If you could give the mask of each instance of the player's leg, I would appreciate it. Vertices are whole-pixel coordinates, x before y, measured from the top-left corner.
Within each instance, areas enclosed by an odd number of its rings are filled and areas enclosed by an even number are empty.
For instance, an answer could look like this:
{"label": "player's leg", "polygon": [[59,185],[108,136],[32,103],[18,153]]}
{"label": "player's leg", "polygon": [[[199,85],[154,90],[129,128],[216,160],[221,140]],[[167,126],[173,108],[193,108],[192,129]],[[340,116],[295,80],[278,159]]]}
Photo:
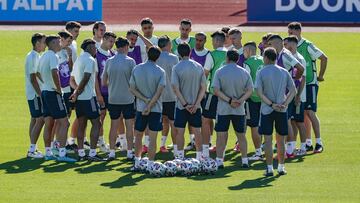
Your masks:
{"label": "player's leg", "polygon": [[307,113],[311,122],[313,130],[315,135],[316,141],[316,143],[314,151],[316,153],[321,153],[323,150],[323,146],[320,135],[320,121],[317,115],[316,116],[316,112],[310,110],[310,111]]}
{"label": "player's leg", "polygon": [[251,135],[255,150],[255,154],[253,156],[249,157],[249,160],[261,160],[264,158],[262,154],[261,144],[262,140],[261,141],[261,136],[258,131],[259,122],[260,116],[260,111],[261,103],[259,102],[253,102],[249,100],[246,104],[247,118],[246,124],[251,128]]}
{"label": "player's leg", "polygon": [[295,153],[294,153],[296,145],[296,138],[295,138],[292,126],[291,118],[294,116],[295,116],[295,110],[296,108],[294,100],[288,105],[288,114],[287,112],[288,118],[287,122],[288,128],[286,150],[286,157],[289,158],[293,158],[295,157]]}
{"label": "player's leg", "polygon": [[[94,161],[103,161],[104,159],[97,155],[96,150],[97,144],[99,139],[99,135],[100,129],[102,125],[99,117],[96,118],[90,118],[90,119],[92,126],[90,132],[90,145],[89,160]],[[95,102],[95,99],[94,100]]]}
{"label": "player's leg", "polygon": [[124,121],[123,114],[121,114],[119,122],[119,126],[117,130],[116,147],[120,149],[120,151],[126,151],[127,149],[127,142],[125,130],[125,126]]}
{"label": "player's leg", "polygon": [[242,167],[244,168],[248,168],[249,166],[247,154],[247,141],[245,133],[246,133],[246,129],[245,116],[233,115],[232,114],[231,118],[234,129],[239,142],[241,155],[242,159]]}
{"label": "player's leg", "polygon": [[287,134],[289,131],[287,123],[288,123],[287,114],[287,113],[274,112],[273,111],[274,115],[276,134],[277,149],[278,165],[278,171],[279,175],[284,175],[287,173],[285,169],[285,143],[288,135]]}
{"label": "player's leg", "polygon": [[110,117],[111,121],[109,135],[109,142],[110,148],[108,157],[108,161],[111,161],[115,159],[115,151],[117,135],[117,132],[119,128],[120,122],[121,109],[119,105],[115,105],[109,104],[108,107]]}
{"label": "player's leg", "polygon": [[126,144],[122,144],[127,146],[127,160],[133,160],[134,158],[133,145],[134,147],[134,121],[135,115],[134,104],[130,104],[128,105],[124,105],[123,108],[122,112],[122,116],[125,120],[125,124],[126,130],[125,128],[126,138]]}
{"label": "player's leg", "polygon": [[219,168],[224,168],[224,159],[225,151],[227,143],[228,137],[228,131],[230,123],[230,116],[226,115],[217,115],[217,121],[215,126],[215,130],[217,133],[217,137],[216,144],[217,142],[216,153],[216,161]]}
{"label": "player's leg", "polygon": [[38,140],[41,130],[44,124],[44,120],[42,110],[42,106],[41,102],[40,97],[36,97],[32,100],[28,100],[29,107],[31,116],[29,127],[29,131],[30,145],[27,155],[27,157],[36,158],[43,158],[43,154],[39,151],[37,151],[37,147],[36,144]]}
{"label": "player's leg", "polygon": [[[100,117],[101,127],[100,125],[98,144],[101,151],[106,153],[109,152],[109,149],[106,143],[103,134],[104,136],[104,130],[103,125],[106,115],[106,107],[104,108],[102,108],[100,113]],[[105,96],[104,99],[105,101]]]}
{"label": "player's leg", "polygon": [[84,144],[85,135],[87,119],[85,116],[81,115],[78,114],[79,108],[76,108],[77,117],[76,120],[77,129],[77,133],[75,134],[77,138],[78,148],[78,161],[83,161],[87,159],[88,158],[85,153]]}
{"label": "player's leg", "polygon": [[170,122],[169,118],[165,115],[164,114],[162,119],[163,125],[163,127],[161,141],[160,148],[160,152],[165,153],[169,152],[168,151],[165,146],[168,134],[169,134],[170,128]]}
{"label": "player's leg", "polygon": [[44,120],[45,121],[43,135],[44,142],[45,148],[45,160],[55,160],[56,158],[53,154],[51,150],[51,134],[54,124],[54,120],[52,117],[48,116],[46,116]]}
{"label": "player's leg", "polygon": [[272,176],[274,175],[273,168],[273,156],[272,139],[273,128],[274,118],[273,116],[274,112],[271,112],[273,113],[267,115],[261,114],[260,118],[259,129],[259,134],[264,136],[264,147],[266,162],[266,166],[267,164],[266,170],[264,174],[266,176]]}
{"label": "player's leg", "polygon": [[133,171],[138,171],[139,169],[139,163],[141,158],[142,152],[142,141],[144,132],[147,126],[148,120],[147,116],[143,116],[142,114],[143,113],[138,111],[136,112],[135,123],[135,149],[134,166],[130,169]]}
{"label": "player's leg", "polygon": [[176,128],[176,141],[174,145],[174,154],[175,158],[178,158],[183,159],[184,157],[184,145],[185,141],[184,136],[186,124],[188,119],[187,118],[187,110],[185,109],[181,110],[177,108],[176,109],[174,125]]}
{"label": "player's leg", "polygon": [[191,130],[192,129],[195,136],[195,140],[194,140],[196,151],[196,159],[200,160],[202,157],[203,147],[202,149],[203,140],[201,131],[202,119],[201,113],[201,109],[197,109],[197,110],[194,114],[190,114],[190,113],[186,111],[187,116],[188,126],[191,126]]}
{"label": "player's leg", "polygon": [[145,130],[144,142],[143,146],[142,153],[146,153],[148,152],[149,142],[149,138],[150,140],[149,135],[149,129],[147,126]]}

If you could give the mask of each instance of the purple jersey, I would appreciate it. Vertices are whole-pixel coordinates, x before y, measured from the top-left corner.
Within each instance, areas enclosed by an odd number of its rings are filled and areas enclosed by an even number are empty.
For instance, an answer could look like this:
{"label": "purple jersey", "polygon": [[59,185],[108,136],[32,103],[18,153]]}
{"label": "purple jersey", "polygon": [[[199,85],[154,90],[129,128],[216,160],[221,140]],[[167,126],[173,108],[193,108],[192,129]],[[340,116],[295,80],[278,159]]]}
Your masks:
{"label": "purple jersey", "polygon": [[65,62],[59,64],[58,69],[59,76],[61,88],[64,88],[69,86],[70,85],[69,80],[70,82],[70,70],[68,62],[69,61],[65,61]]}
{"label": "purple jersey", "polygon": [[[296,68],[292,67],[291,68],[289,71],[292,77],[296,87],[299,87],[301,82],[302,81],[298,80],[295,79],[297,71]],[[277,60],[276,64],[281,67],[285,69],[285,64],[284,66],[283,58],[284,52],[282,51],[279,55],[277,59]],[[288,90],[287,91],[288,93]]]}
{"label": "purple jersey", "polygon": [[110,49],[110,55],[108,56],[103,54],[99,51],[97,51],[96,56],[97,63],[98,67],[98,78],[100,89],[100,91],[103,96],[108,96],[108,88],[106,86],[102,86],[102,84],[101,77],[105,68],[105,66],[107,59],[108,59],[114,55],[114,54]]}
{"label": "purple jersey", "polygon": [[245,61],[245,59],[244,54],[240,54],[239,57],[237,64],[238,65],[242,67],[243,67],[243,65]]}
{"label": "purple jersey", "polygon": [[190,60],[191,59],[197,62],[203,66],[203,68],[206,60],[206,56],[211,52],[208,51],[204,56],[200,56],[196,54],[195,49],[192,49],[190,56]]}
{"label": "purple jersey", "polygon": [[134,51],[129,52],[131,51],[128,52],[128,56],[135,60],[136,64],[136,65],[142,63],[141,53],[141,49],[140,46],[135,46],[133,50]]}

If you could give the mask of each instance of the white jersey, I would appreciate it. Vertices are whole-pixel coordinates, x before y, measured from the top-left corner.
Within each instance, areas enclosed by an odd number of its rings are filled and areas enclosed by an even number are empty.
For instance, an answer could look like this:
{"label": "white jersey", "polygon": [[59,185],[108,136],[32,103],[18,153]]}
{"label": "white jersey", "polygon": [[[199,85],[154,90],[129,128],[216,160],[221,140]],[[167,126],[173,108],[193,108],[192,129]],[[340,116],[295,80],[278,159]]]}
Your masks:
{"label": "white jersey", "polygon": [[[138,38],[136,42],[135,46],[140,46],[141,54],[141,56],[142,62],[146,62],[148,58],[147,55],[147,51],[146,46],[143,40],[139,37]],[[158,46],[158,37],[153,35],[150,39],[149,39],[154,46]]]}
{"label": "white jersey", "polygon": [[[303,56],[298,52],[297,52],[294,54],[293,55],[301,64],[302,65],[305,67],[306,67],[306,62]],[[300,97],[301,98],[301,102],[306,102],[306,84],[305,87],[304,87]],[[304,70],[302,75],[304,80],[306,80],[306,70]]]}
{"label": "white jersey", "polygon": [[[30,75],[32,74],[36,74],[38,71],[38,65],[40,57],[40,54],[34,50],[32,50],[32,51],[28,53],[26,57],[25,68],[25,88],[27,100],[32,100],[36,97],[34,96],[39,96],[41,95],[37,95],[35,89],[34,90],[32,83],[31,85],[31,80]],[[38,80],[39,86],[40,84]]]}
{"label": "white jersey", "polygon": [[39,64],[39,70],[43,83],[41,83],[41,90],[44,91],[56,91],[56,87],[53,80],[52,75],[52,71],[54,70],[58,70],[59,60],[58,56],[56,55],[54,51],[50,50],[48,50],[40,57]]}
{"label": "white jersey", "polygon": [[72,52],[72,60],[74,64],[77,58],[77,44],[75,40],[73,40],[71,45],[69,47],[71,48]]}

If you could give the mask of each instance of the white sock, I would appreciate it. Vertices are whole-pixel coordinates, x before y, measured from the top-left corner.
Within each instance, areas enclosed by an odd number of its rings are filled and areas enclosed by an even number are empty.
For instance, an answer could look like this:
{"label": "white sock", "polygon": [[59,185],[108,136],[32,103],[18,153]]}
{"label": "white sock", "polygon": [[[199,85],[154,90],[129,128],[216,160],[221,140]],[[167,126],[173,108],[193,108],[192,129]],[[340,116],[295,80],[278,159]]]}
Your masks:
{"label": "white sock", "polygon": [[36,144],[31,144],[29,148],[29,152],[35,152],[36,148]]}
{"label": "white sock", "polygon": [[119,138],[120,145],[124,148],[127,148],[127,145],[126,134],[121,134],[118,136]]}
{"label": "white sock", "polygon": [[321,138],[316,138],[316,143],[322,145],[322,141]]}
{"label": "white sock", "polygon": [[209,158],[209,145],[202,145],[203,156],[207,158],[208,156]]}
{"label": "white sock", "polygon": [[66,154],[66,149],[64,148],[60,148],[59,151],[59,155],[60,157],[64,157]]}
{"label": "white sock", "polygon": [[103,135],[101,135],[100,137],[99,135],[98,142],[100,144],[106,143],[105,142]]}
{"label": "white sock", "polygon": [[135,157],[137,156],[134,157],[135,163],[135,167],[139,167],[139,164],[141,157]]}
{"label": "white sock", "polygon": [[223,165],[223,158],[220,158],[216,157],[216,162],[218,166],[221,165]]}
{"label": "white sock", "polygon": [[202,156],[202,152],[200,151],[196,151],[196,159],[199,160],[200,160]]}
{"label": "white sock", "polygon": [[292,143],[291,142],[287,142],[286,147],[286,153],[288,154],[292,154],[293,150],[292,147]]}
{"label": "white sock", "polygon": [[305,143],[301,143],[301,150],[306,151],[306,143],[304,142]]}
{"label": "white sock", "polygon": [[278,171],[284,171],[285,167],[285,165],[283,164],[278,164]]}
{"label": "white sock", "polygon": [[133,157],[133,153],[132,150],[127,150],[127,158],[132,158]]}
{"label": "white sock", "polygon": [[85,150],[83,149],[78,149],[78,154],[80,157],[84,157],[86,154],[85,155]]}
{"label": "white sock", "polygon": [[193,134],[189,134],[190,141],[193,145],[195,142],[195,135]]}
{"label": "white sock", "polygon": [[46,156],[53,156],[53,154],[51,150],[51,147],[45,147],[45,150]]}
{"label": "white sock", "polygon": [[178,150],[178,158],[183,159],[184,157],[184,150]]}
{"label": "white sock", "polygon": [[290,142],[292,146],[292,151],[293,153],[296,148],[296,141],[292,141]]}
{"label": "white sock", "polygon": [[173,144],[173,149],[174,157],[177,157],[178,155],[178,148],[176,144]]}
{"label": "white sock", "polygon": [[242,164],[248,164],[248,158],[242,158]]}
{"label": "white sock", "polygon": [[273,165],[267,165],[267,170],[270,172],[274,171],[273,170]]}
{"label": "white sock", "polygon": [[136,139],[135,135],[133,138],[133,143],[135,143]]}
{"label": "white sock", "polygon": [[312,139],[306,139],[306,145],[311,146],[312,144]]}
{"label": "white sock", "polygon": [[163,135],[161,138],[161,143],[160,147],[164,147],[166,143],[167,138],[168,137]]}
{"label": "white sock", "polygon": [[114,149],[110,149],[109,153],[109,157],[115,157],[115,150]]}
{"label": "white sock", "polygon": [[90,149],[89,156],[92,157],[96,156],[96,149]]}
{"label": "white sock", "polygon": [[147,148],[149,146],[149,142],[150,140],[149,135],[145,135],[144,139],[144,143]]}
{"label": "white sock", "polygon": [[75,138],[71,137],[67,140],[67,141],[69,145],[71,145],[75,144]]}
{"label": "white sock", "polygon": [[262,154],[262,152],[261,148],[257,148],[259,149],[255,149],[255,154],[259,156],[263,155]]}

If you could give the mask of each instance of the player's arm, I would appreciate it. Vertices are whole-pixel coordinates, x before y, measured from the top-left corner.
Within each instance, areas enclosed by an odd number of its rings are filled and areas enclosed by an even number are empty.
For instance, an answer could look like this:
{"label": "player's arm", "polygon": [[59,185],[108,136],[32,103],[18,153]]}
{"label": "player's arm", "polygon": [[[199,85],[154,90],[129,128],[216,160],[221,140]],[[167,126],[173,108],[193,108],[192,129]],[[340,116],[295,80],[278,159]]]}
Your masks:
{"label": "player's arm", "polygon": [[205,62],[204,67],[205,76],[208,77],[210,72],[214,65],[214,62],[212,57],[211,54],[207,54]]}
{"label": "player's arm", "polygon": [[318,78],[319,83],[320,82],[324,81],[324,76],[327,66],[328,61],[328,57],[324,54],[323,54],[319,57],[320,61],[320,70]]}
{"label": "player's arm", "polygon": [[37,76],[36,73],[31,73],[30,76],[30,80],[33,87],[36,93],[40,98],[41,96],[41,92],[40,87],[37,80]]}
{"label": "player's arm", "polygon": [[253,90],[253,84],[251,76],[248,73],[248,78],[245,90],[245,93],[240,97],[241,98],[236,101],[241,104],[245,102],[252,94]]}
{"label": "player's arm", "polygon": [[153,46],[152,42],[141,34],[142,33],[138,32],[138,36],[142,39],[146,47],[146,51],[147,50],[151,47]]}
{"label": "player's arm", "polygon": [[287,71],[287,88],[289,91],[287,95],[286,96],[285,102],[281,105],[283,105],[283,108],[288,106],[291,102],[296,94],[297,93],[295,85],[289,73]]}
{"label": "player's arm", "polygon": [[160,85],[157,89],[157,90],[154,96],[151,98],[149,103],[148,104],[148,108],[150,108],[151,109],[156,103],[159,99],[165,87],[166,86]]}
{"label": "player's arm", "polygon": [[137,99],[140,99],[143,100],[147,105],[150,101],[150,99],[146,97],[140,92],[138,90],[134,85],[130,85],[129,90]]}
{"label": "player's arm", "polygon": [[108,60],[105,65],[104,71],[101,77],[102,82],[102,86],[108,86],[109,82],[108,79],[108,75],[107,70],[108,72]]}
{"label": "player's arm", "polygon": [[197,98],[194,106],[196,107],[200,106],[200,104],[202,100],[204,97],[206,90],[206,81],[205,83],[201,83],[198,95],[197,94]]}
{"label": "player's arm", "polygon": [[70,80],[70,84],[71,88],[75,89],[74,90],[78,88],[78,86],[73,75],[72,77],[71,75]]}
{"label": "player's arm", "polygon": [[51,72],[52,77],[55,87],[55,91],[60,94],[62,93],[61,90],[60,82],[58,73],[58,69],[56,68],[57,69],[52,69]]}
{"label": "player's arm", "polygon": [[69,47],[65,47],[66,52],[67,52],[68,58],[68,62],[70,73],[73,69],[73,64],[72,53],[72,49]]}
{"label": "player's arm", "polygon": [[305,70],[304,66],[299,62],[294,66],[297,70],[296,74],[295,79],[300,79],[302,77],[303,73]]}
{"label": "player's arm", "polygon": [[95,83],[95,87],[96,97],[98,102],[100,106],[103,106],[104,104],[104,99],[101,93],[100,88],[100,84],[99,77],[96,76],[98,76],[98,72],[96,72]]}
{"label": "player's arm", "polygon": [[89,81],[91,76],[91,73],[85,72],[84,71],[84,75],[83,78],[80,83],[74,91],[72,95],[71,94],[70,99],[73,103],[74,102],[76,101],[78,96],[83,92],[85,87]]}
{"label": "player's arm", "polygon": [[301,81],[301,82],[298,88],[297,93],[295,97],[295,102],[297,106],[300,105],[301,99],[300,100],[301,96],[301,95],[303,91],[305,86],[305,81],[306,79],[303,75]]}

